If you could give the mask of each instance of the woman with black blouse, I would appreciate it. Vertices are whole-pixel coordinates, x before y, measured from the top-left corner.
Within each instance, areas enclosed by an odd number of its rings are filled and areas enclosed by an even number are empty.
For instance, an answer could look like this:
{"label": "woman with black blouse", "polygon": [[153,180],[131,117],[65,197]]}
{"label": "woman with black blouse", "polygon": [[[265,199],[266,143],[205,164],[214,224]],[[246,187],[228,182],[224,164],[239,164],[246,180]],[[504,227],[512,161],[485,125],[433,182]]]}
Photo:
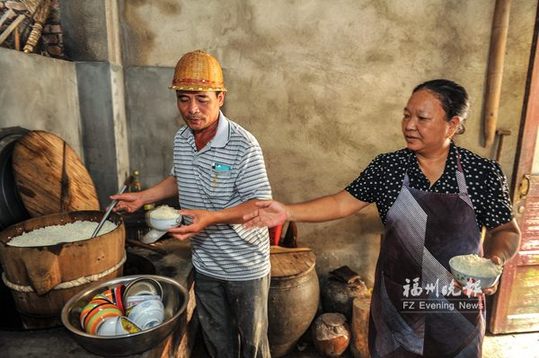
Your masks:
{"label": "woman with black blouse", "polygon": [[[516,253],[520,239],[520,231],[513,217],[506,179],[498,164],[455,145],[452,138],[465,130],[463,124],[469,106],[468,95],[463,87],[449,80],[440,79],[422,83],[415,88],[404,110],[402,129],[407,148],[377,156],[362,173],[344,191],[302,203],[285,205],[276,201],[257,202],[258,210],[244,217],[247,226],[276,226],[287,220],[303,222],[320,222],[351,216],[371,203],[376,204],[385,229],[376,269],[370,316],[369,344],[372,357],[480,357],[485,325],[484,294],[495,294],[496,286],[484,290],[478,294],[473,294],[454,284],[448,262],[452,256],[468,254],[478,254],[502,265]],[[482,249],[480,230],[486,226],[485,253]]]}

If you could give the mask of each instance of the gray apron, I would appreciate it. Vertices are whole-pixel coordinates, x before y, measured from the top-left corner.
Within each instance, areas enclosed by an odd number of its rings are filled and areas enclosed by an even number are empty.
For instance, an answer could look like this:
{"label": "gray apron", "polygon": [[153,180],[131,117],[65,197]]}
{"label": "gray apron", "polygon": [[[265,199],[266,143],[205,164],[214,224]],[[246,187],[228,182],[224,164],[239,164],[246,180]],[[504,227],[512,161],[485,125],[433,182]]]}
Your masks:
{"label": "gray apron", "polygon": [[470,298],[463,294],[447,293],[453,279],[448,262],[452,256],[467,254],[481,254],[480,234],[472,204],[469,198],[459,156],[457,156],[458,169],[456,173],[459,189],[459,194],[446,194],[422,191],[410,187],[407,173],[400,192],[388,213],[375,276],[375,282],[371,304],[369,336],[369,346],[372,357],[480,357],[485,324],[484,298]]}

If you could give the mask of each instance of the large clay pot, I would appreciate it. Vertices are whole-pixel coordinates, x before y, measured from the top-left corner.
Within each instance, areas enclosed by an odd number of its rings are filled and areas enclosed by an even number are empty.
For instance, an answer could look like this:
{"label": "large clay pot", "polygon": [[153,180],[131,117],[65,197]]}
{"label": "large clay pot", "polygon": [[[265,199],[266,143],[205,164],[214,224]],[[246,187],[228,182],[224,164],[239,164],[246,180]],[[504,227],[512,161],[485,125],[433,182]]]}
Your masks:
{"label": "large clay pot", "polygon": [[12,238],[39,228],[54,225],[60,225],[77,221],[89,221],[100,222],[104,212],[94,211],[80,211],[48,215],[27,220],[9,227],[0,233],[0,260],[4,273],[2,280],[11,291],[25,328],[42,328],[60,325],[60,313],[63,306],[71,297],[91,284],[101,281],[121,276],[125,258],[125,230],[122,218],[116,214],[112,214],[109,219],[118,225],[113,231],[90,239],[47,246],[29,247],[19,247],[6,245]]}
{"label": "large clay pot", "polygon": [[268,312],[269,318],[268,335],[271,353],[274,358],[281,357],[291,351],[299,339],[309,327],[317,311],[319,300],[319,283],[315,268],[315,254],[309,249],[304,248],[290,249],[272,247],[272,252],[270,256],[272,268],[271,273],[271,282],[269,294]]}

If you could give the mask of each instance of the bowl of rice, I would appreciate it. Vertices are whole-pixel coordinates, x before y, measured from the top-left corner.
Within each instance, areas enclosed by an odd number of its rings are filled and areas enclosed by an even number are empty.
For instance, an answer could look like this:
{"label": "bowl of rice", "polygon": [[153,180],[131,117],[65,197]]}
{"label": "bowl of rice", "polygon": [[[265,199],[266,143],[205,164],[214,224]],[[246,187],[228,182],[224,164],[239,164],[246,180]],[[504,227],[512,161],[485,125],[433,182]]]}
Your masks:
{"label": "bowl of rice", "polygon": [[480,257],[474,254],[468,255],[461,255],[453,257],[449,260],[449,265],[452,273],[456,280],[464,287],[470,282],[476,283],[482,289],[488,288],[494,286],[498,281],[502,272],[502,266],[494,263],[489,259]]}
{"label": "bowl of rice", "polygon": [[154,229],[161,231],[166,231],[174,227],[181,225],[182,216],[178,211],[172,207],[166,205],[162,205],[153,210],[149,211],[146,215],[146,221],[148,226]]}

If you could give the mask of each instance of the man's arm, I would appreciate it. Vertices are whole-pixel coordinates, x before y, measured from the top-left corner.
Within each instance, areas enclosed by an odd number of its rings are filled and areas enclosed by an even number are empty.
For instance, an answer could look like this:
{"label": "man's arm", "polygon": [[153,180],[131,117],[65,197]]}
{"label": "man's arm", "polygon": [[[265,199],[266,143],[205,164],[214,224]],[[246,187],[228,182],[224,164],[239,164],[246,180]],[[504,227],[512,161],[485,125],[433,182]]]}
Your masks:
{"label": "man's arm", "polygon": [[191,217],[192,219],[192,224],[175,228],[169,230],[170,235],[178,239],[183,240],[191,237],[200,232],[208,226],[216,224],[242,224],[244,221],[243,216],[256,209],[256,204],[257,200],[250,200],[236,206],[216,211],[200,210],[180,210],[180,214]]}
{"label": "man's arm", "polygon": [[114,210],[115,211],[124,211],[131,213],[137,210],[145,204],[154,202],[174,196],[178,194],[178,189],[175,176],[169,176],[159,183],[143,191],[114,195],[110,196],[111,199],[115,199],[119,201]]}

